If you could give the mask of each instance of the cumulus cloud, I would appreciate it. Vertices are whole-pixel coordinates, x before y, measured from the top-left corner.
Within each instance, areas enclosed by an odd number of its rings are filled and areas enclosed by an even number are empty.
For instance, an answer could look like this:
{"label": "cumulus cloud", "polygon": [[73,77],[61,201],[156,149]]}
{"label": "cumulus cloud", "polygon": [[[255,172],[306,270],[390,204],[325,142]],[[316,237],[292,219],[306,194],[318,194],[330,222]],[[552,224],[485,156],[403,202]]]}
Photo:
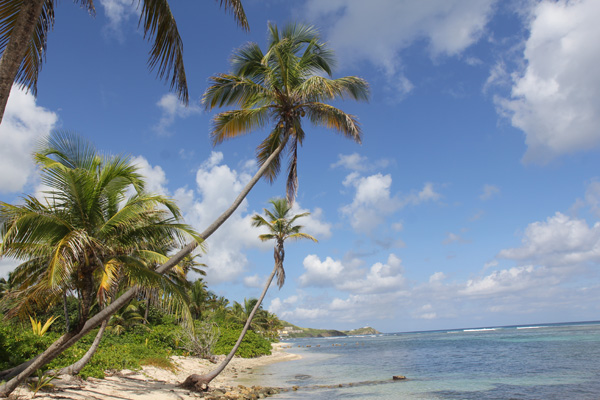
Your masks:
{"label": "cumulus cloud", "polygon": [[[181,188],[175,191],[174,197],[184,212],[186,222],[201,231],[210,225],[217,216],[227,209],[251,177],[248,173],[232,170],[229,166],[222,164],[223,154],[219,152],[212,152],[210,157],[199,168],[196,173],[196,185],[194,189]],[[237,279],[247,266],[247,258],[242,251],[249,247],[259,247],[260,243],[255,230],[251,225],[251,217],[248,213],[248,203],[245,199],[236,211],[205,243],[209,251],[203,258],[208,267],[206,280],[211,284],[219,283]]]}
{"label": "cumulus cloud", "polygon": [[315,255],[307,255],[303,261],[303,265],[306,272],[300,276],[299,281],[302,286],[332,286],[341,275],[344,268],[341,262],[328,257],[322,262],[319,257]]}
{"label": "cumulus cloud", "polygon": [[436,0],[424,2],[389,0],[375,0],[367,2],[359,0],[332,0],[328,1],[308,0],[306,7],[310,19],[320,18],[328,22],[323,25],[329,27],[326,33],[328,40],[336,51],[342,64],[368,62],[383,70],[390,82],[394,82],[399,93],[409,93],[414,86],[403,73],[402,52],[417,41],[425,40],[428,44],[431,57],[458,55],[480,38],[492,13],[495,0]]}
{"label": "cumulus cloud", "polygon": [[261,277],[257,274],[251,276],[247,276],[243,278],[243,282],[246,287],[253,288],[261,288],[265,283],[266,279],[265,277]]}
{"label": "cumulus cloud", "polygon": [[153,166],[142,156],[136,156],[131,159],[131,163],[137,167],[140,174],[143,175],[146,183],[146,192],[164,195],[168,195],[168,189],[165,187],[168,182],[165,172],[160,165]]}
{"label": "cumulus cloud", "polygon": [[156,105],[161,109],[161,116],[159,122],[154,128],[157,133],[164,136],[172,136],[170,129],[176,118],[185,118],[195,114],[203,112],[200,106],[196,104],[190,104],[187,106],[182,103],[175,94],[170,93],[163,95]]}
{"label": "cumulus cloud", "polygon": [[346,263],[327,257],[322,261],[317,255],[309,255],[305,257],[303,264],[305,272],[299,277],[300,286],[327,287],[334,287],[339,290],[355,294],[384,293],[400,289],[405,282],[401,261],[395,254],[390,254],[386,263],[377,262],[368,269],[357,267],[357,263]]}
{"label": "cumulus cloud", "polygon": [[[494,296],[501,294],[521,292],[541,283],[547,275],[544,267],[535,268],[531,266],[517,267],[493,272],[486,276],[475,279],[468,280],[464,288],[458,294],[473,295]],[[555,279],[553,283],[558,283]]]}
{"label": "cumulus cloud", "polygon": [[55,126],[58,119],[57,114],[37,105],[35,97],[14,86],[11,92],[0,128],[0,168],[2,172],[0,176],[0,192],[8,193],[22,191],[25,185],[30,181],[35,168],[32,158],[32,154],[37,140],[48,135]]}
{"label": "cumulus cloud", "polygon": [[560,155],[585,150],[600,144],[600,71],[597,67],[600,55],[600,42],[589,38],[600,37],[600,28],[596,16],[600,14],[600,3],[595,0],[567,1],[545,1],[537,2],[530,20],[530,35],[525,44],[523,56],[525,67],[524,71],[515,74],[511,98],[498,101],[500,111],[509,115],[512,125],[522,130],[526,137],[527,150],[524,156],[524,162],[544,163]]}
{"label": "cumulus cloud", "polygon": [[[249,169],[255,169],[255,163],[243,163],[240,170],[233,169],[225,163],[222,152],[212,152],[210,156],[196,171],[196,186],[192,188],[178,188],[173,196],[184,213],[186,222],[201,232],[221,214],[226,210],[251,178]],[[245,251],[250,248],[271,249],[273,244],[259,241],[257,228],[252,227],[252,216],[256,213],[250,209],[246,198],[233,214],[205,243],[209,251],[202,259],[208,266],[206,281],[212,284],[238,280],[247,267],[248,261]],[[304,231],[321,239],[331,236],[331,225],[323,221],[323,213],[320,209],[310,210],[303,209],[298,202],[293,209],[293,213],[311,212],[310,216],[299,219],[297,222],[305,227]],[[247,277],[243,282],[249,286],[256,285],[258,277]]]}
{"label": "cumulus cloud", "polygon": [[430,201],[436,201],[440,199],[441,195],[436,192],[432,183],[425,183],[423,187],[420,191],[413,191],[403,196],[397,195],[392,197],[391,192],[392,176],[389,174],[384,175],[380,173],[364,177],[355,172],[348,175],[343,182],[344,186],[354,188],[355,192],[354,198],[352,203],[342,207],[341,211],[344,216],[348,217],[353,228],[358,232],[369,233],[382,223],[386,218],[407,205],[416,205]]}
{"label": "cumulus cloud", "polygon": [[499,252],[498,257],[515,260],[522,263],[536,264],[554,268],[573,268],[589,262],[600,262],[600,222],[590,226],[585,220],[572,218],[558,212],[553,216],[542,222],[535,222],[526,227],[522,240],[522,246],[515,248],[505,249]]}
{"label": "cumulus cloud", "polygon": [[297,200],[293,205],[291,211],[291,215],[296,215],[309,212],[310,214],[296,220],[296,224],[303,226],[302,232],[306,233],[313,236],[318,240],[322,240],[330,238],[332,234],[331,229],[332,227],[330,223],[324,221],[324,214],[322,209],[317,207],[312,211],[302,208],[299,202]]}
{"label": "cumulus cloud", "polygon": [[337,283],[336,287],[341,290],[359,294],[368,294],[383,293],[397,290],[401,288],[406,281],[402,274],[403,270],[400,259],[393,254],[390,254],[386,263],[376,263],[372,265],[363,277],[359,279],[346,279]]}

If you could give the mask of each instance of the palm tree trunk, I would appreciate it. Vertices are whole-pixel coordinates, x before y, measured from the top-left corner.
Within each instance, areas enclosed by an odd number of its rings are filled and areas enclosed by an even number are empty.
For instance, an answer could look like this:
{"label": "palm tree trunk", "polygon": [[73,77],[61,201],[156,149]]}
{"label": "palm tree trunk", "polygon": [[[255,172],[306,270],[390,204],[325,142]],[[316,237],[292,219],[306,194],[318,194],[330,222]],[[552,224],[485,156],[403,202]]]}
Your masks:
{"label": "palm tree trunk", "polygon": [[70,324],[69,317],[67,299],[67,290],[66,288],[63,294],[63,308],[65,320],[65,333],[68,333],[69,331]]}
{"label": "palm tree trunk", "polygon": [[234,356],[238,349],[249,328],[256,313],[260,307],[265,296],[279,267],[276,262],[276,264],[269,278],[268,278],[262,293],[249,316],[238,339],[230,352],[221,364],[216,368],[208,373],[203,375],[193,374],[187,377],[185,381],[180,386],[189,390],[202,391],[207,389],[210,382],[223,371]]}
{"label": "palm tree trunk", "polygon": [[148,324],[148,320],[150,304],[151,300],[150,293],[148,293],[147,296],[145,306],[144,317],[143,324]]}
{"label": "palm tree trunk", "polygon": [[108,320],[103,320],[99,330],[91,346],[81,359],[67,367],[60,370],[59,375],[78,375],[85,366],[92,358],[98,348],[108,323]]}
{"label": "palm tree trunk", "polygon": [[13,83],[28,49],[36,26],[46,0],[24,0],[21,7],[17,19],[10,35],[10,39],[0,59],[0,122],[2,120]]}
{"label": "palm tree trunk", "polygon": [[[52,344],[48,349],[38,356],[21,372],[13,378],[0,386],[0,397],[6,397],[13,391],[28,377],[35,371],[49,362],[75,343],[82,337],[125,305],[137,294],[138,288],[134,287],[128,290],[108,306],[87,321],[79,331],[65,334]],[[229,218],[260,179],[273,160],[280,154],[287,142],[286,137],[270,156],[244,188],[229,208],[220,215],[200,236],[205,240],[211,235]],[[197,247],[198,243],[192,241],[184,247],[156,270],[158,273],[163,274],[179,263],[185,256],[189,254]]]}

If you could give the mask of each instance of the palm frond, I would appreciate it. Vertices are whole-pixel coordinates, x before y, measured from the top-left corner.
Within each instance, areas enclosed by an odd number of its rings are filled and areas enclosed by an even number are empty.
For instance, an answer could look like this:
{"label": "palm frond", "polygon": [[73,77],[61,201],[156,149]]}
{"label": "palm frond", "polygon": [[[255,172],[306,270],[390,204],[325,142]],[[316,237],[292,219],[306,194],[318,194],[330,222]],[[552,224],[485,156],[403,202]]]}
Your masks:
{"label": "palm frond", "polygon": [[349,98],[356,100],[368,101],[369,89],[367,82],[361,78],[351,76],[335,79],[330,79],[320,76],[311,76],[299,85],[296,90],[296,95],[302,98],[304,102],[320,102],[332,100],[338,98],[342,99]]}
{"label": "palm frond", "polygon": [[249,31],[250,28],[243,8],[241,0],[219,0],[221,5],[225,10],[230,11],[234,16],[237,22],[244,30]]}
{"label": "palm frond", "polygon": [[324,126],[331,129],[334,129],[346,137],[351,139],[360,144],[362,134],[359,122],[355,116],[344,112],[335,107],[322,103],[311,103],[305,107],[309,118],[314,125],[319,126]]}
{"label": "palm frond", "polygon": [[[19,69],[15,78],[15,82],[21,87],[29,89],[35,97],[37,94],[37,85],[38,77],[45,59],[47,47],[47,40],[48,32],[53,28],[54,22],[54,0],[46,0],[44,2],[41,14],[38,19],[26,53],[22,61]],[[3,52],[4,50],[0,43],[0,50]],[[0,4],[0,8],[4,6],[4,4]]]}
{"label": "palm frond", "polygon": [[272,100],[269,92],[261,83],[243,76],[239,76],[228,74],[218,74],[209,78],[210,85],[203,95],[202,102],[207,110],[211,110],[215,107],[220,107],[234,105],[245,108],[258,107],[269,104]]}
{"label": "palm frond", "polygon": [[189,102],[189,97],[186,77],[183,59],[183,43],[179,34],[178,29],[167,0],[142,0],[143,4],[140,17],[139,25],[143,27],[144,37],[153,42],[149,55],[148,65],[151,70],[156,69],[158,76],[162,79],[170,80],[170,88],[175,89],[179,98],[187,105]]}
{"label": "palm frond", "polygon": [[213,126],[210,135],[214,145],[218,144],[226,140],[247,134],[255,129],[264,127],[268,120],[268,113],[269,109],[264,107],[253,109],[244,109],[227,111],[216,115],[213,119],[212,124]]}

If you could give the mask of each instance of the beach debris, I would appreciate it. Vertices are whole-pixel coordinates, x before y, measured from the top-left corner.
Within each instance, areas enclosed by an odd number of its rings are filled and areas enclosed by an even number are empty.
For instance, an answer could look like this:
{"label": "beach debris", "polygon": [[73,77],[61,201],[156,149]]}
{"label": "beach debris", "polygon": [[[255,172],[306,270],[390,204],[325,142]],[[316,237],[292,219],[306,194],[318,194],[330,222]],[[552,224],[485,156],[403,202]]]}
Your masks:
{"label": "beach debris", "polygon": [[405,376],[401,375],[397,375],[392,377],[393,380],[406,380],[407,378]]}

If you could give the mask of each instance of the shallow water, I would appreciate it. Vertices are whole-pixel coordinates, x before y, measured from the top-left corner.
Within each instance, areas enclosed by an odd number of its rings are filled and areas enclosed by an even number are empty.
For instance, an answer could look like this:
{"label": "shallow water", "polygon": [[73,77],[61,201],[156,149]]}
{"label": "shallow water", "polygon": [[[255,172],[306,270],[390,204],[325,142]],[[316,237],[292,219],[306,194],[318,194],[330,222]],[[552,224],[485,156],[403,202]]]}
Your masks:
{"label": "shallow water", "polygon": [[[298,339],[288,342],[294,347],[287,351],[303,355],[303,359],[269,365],[256,370],[254,375],[258,383],[267,386],[299,386],[298,392],[286,392],[274,397],[280,399],[469,399],[477,400],[498,399],[532,400],[537,399],[564,399],[599,400],[600,394],[600,322],[576,324],[554,324],[542,326],[529,326],[378,335],[365,337]],[[391,381],[392,375],[406,375],[407,381]],[[339,384],[344,387],[320,388],[315,386]]]}

